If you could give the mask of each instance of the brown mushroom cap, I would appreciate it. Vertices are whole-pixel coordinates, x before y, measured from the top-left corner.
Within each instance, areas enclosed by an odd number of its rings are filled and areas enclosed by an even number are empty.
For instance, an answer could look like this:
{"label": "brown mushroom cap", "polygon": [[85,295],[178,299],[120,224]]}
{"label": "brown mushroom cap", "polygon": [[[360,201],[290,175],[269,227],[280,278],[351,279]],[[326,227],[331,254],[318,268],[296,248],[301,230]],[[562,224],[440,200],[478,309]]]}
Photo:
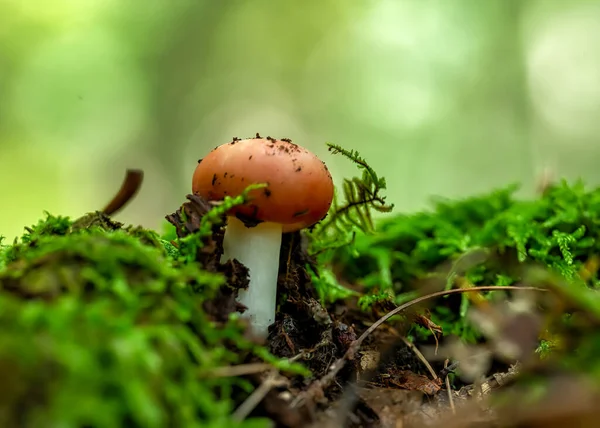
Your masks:
{"label": "brown mushroom cap", "polygon": [[251,192],[252,200],[246,205],[235,207],[229,214],[253,221],[275,222],[282,224],[284,232],[292,232],[312,225],[326,216],[332,202],[334,188],[332,178],[325,164],[309,151],[287,140],[277,140],[269,138],[254,138],[235,141],[217,147],[201,160],[194,173],[192,183],[192,192],[209,200],[221,200],[226,196],[236,196],[241,194],[249,184],[267,183],[268,187]]}

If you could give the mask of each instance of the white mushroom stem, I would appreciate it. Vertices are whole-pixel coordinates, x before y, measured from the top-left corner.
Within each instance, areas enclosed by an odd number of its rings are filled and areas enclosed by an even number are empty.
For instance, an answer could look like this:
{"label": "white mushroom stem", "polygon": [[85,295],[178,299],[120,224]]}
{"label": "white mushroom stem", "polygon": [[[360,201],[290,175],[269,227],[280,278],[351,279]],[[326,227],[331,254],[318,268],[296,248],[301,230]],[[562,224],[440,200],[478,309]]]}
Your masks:
{"label": "white mushroom stem", "polygon": [[245,290],[239,290],[238,301],[249,308],[243,314],[249,318],[254,332],[262,337],[266,337],[268,333],[268,327],[274,322],[276,309],[277,283],[280,251],[283,230],[281,224],[268,222],[261,223],[254,227],[246,227],[242,221],[235,217],[229,217],[224,237],[224,253],[221,259],[224,262],[235,258],[249,269],[249,287]]}

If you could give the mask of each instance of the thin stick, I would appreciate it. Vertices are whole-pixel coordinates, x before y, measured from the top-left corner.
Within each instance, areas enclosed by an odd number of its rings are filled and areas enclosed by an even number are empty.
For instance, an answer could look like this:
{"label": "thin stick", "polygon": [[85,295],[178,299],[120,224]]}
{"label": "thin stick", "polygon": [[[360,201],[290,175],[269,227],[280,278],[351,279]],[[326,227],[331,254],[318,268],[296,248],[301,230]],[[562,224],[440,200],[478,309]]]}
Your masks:
{"label": "thin stick", "polygon": [[[456,411],[453,398],[452,393],[449,377],[449,372],[448,372],[445,377],[445,383],[447,391],[450,407],[452,411],[453,414],[456,414]],[[444,369],[448,368],[449,361],[447,358],[444,363]]]}
{"label": "thin stick", "polygon": [[413,351],[418,358],[425,366],[433,377],[433,381],[438,379],[438,375],[424,356],[414,344],[408,341],[405,337],[401,336],[401,340],[405,343],[407,347]]}
{"label": "thin stick", "polygon": [[231,366],[227,366],[214,368],[209,371],[211,372],[202,373],[201,377],[215,378],[222,377],[234,377],[260,373],[268,370],[274,367],[270,364],[266,363],[249,363],[247,364],[243,364]]}
{"label": "thin stick", "polygon": [[272,370],[267,377],[252,393],[234,412],[232,415],[233,420],[241,422],[251,413],[270,391],[274,387],[285,384],[284,380],[276,378],[277,374],[277,370]]}
{"label": "thin stick", "polygon": [[345,365],[347,360],[352,360],[363,342],[373,331],[390,318],[413,305],[420,303],[426,300],[447,295],[483,291],[512,290],[547,291],[548,290],[536,287],[506,286],[478,286],[480,287],[464,288],[441,291],[422,296],[397,307],[382,317],[374,323],[357,339],[351,343],[344,355],[333,363],[330,367],[330,371],[320,379],[313,382],[303,393],[299,394],[291,404],[292,407],[298,406],[311,396],[316,395],[331,383]]}
{"label": "thin stick", "polygon": [[124,180],[118,192],[102,211],[105,214],[110,216],[121,210],[135,195],[140,189],[143,179],[144,174],[142,170],[132,169],[127,169]]}
{"label": "thin stick", "polygon": [[426,300],[452,294],[458,294],[466,292],[488,291],[505,290],[518,290],[541,291],[546,291],[548,290],[536,287],[504,286],[482,286],[478,287],[466,288],[447,290],[433,293],[419,297],[396,308],[385,315],[373,324],[356,340],[351,344],[346,354],[353,356],[363,342],[373,331],[390,318],[409,307]]}
{"label": "thin stick", "polygon": [[[258,362],[256,363],[251,363],[228,366],[224,366],[211,369],[210,372],[202,373],[200,374],[200,378],[234,377],[260,373],[276,368],[272,364],[263,362]],[[294,362],[300,359],[308,352],[314,352],[314,349],[306,350],[303,349],[296,355],[287,359],[288,364]]]}

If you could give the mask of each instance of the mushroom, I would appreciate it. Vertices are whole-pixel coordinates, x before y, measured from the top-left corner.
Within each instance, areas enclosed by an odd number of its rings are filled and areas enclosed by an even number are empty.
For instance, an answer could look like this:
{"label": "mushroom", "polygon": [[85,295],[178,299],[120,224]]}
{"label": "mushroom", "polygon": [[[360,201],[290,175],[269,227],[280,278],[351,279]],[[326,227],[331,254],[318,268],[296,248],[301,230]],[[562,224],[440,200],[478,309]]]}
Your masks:
{"label": "mushroom", "polygon": [[265,337],[275,318],[279,261],[282,234],[296,231],[313,225],[325,217],[332,203],[334,188],[332,178],[325,164],[312,153],[286,139],[262,138],[258,136],[254,138],[241,140],[235,139],[212,150],[197,166],[193,175],[192,192],[210,201],[222,200],[226,196],[239,196],[248,185],[264,183],[266,187],[249,192],[251,199],[248,203],[234,208],[229,212],[223,245],[224,251],[221,261],[236,259],[248,268],[250,279],[248,288],[239,292],[238,301],[248,308],[244,315],[250,319],[250,324],[256,334]]}

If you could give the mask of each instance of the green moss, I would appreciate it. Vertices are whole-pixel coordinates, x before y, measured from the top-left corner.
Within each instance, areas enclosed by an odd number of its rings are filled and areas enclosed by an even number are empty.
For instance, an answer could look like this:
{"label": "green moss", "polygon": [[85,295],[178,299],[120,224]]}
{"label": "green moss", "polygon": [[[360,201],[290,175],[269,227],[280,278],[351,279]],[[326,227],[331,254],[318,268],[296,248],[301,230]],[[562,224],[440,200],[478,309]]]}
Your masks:
{"label": "green moss", "polygon": [[[337,247],[331,261],[343,267],[343,274],[349,281],[363,286],[368,297],[365,301],[378,301],[375,297],[387,293],[394,299],[400,299],[420,280],[441,275],[448,288],[464,285],[510,285],[522,279],[514,265],[529,263],[544,266],[568,280],[580,280],[590,287],[597,288],[599,283],[595,272],[584,279],[579,275],[588,260],[600,253],[600,189],[587,190],[580,181],[573,185],[563,182],[548,189],[544,195],[535,200],[519,200],[513,196],[517,186],[511,186],[488,194],[457,201],[438,200],[431,211],[408,215],[395,215],[382,221],[374,233],[358,232],[350,245]],[[444,326],[447,333],[456,334],[471,341],[479,336],[463,319],[471,302],[463,295],[458,310],[450,310],[442,304],[432,312],[432,320]],[[450,268],[440,274],[432,273],[444,265]]]}
{"label": "green moss", "polygon": [[[600,365],[596,364],[600,341],[597,327],[600,322],[600,301],[598,297],[600,257],[600,188],[587,189],[582,182],[569,183],[564,181],[548,187],[540,197],[525,200],[514,197],[518,186],[514,185],[485,194],[458,200],[436,199],[431,210],[414,214],[388,215],[373,228],[370,211],[390,212],[380,194],[386,185],[356,152],[339,151],[363,170],[363,175],[343,182],[344,203],[335,203],[328,218],[311,232],[309,250],[318,263],[312,280],[325,304],[344,299],[357,299],[357,306],[377,318],[381,311],[412,299],[423,292],[480,285],[538,285],[552,289],[558,301],[549,313],[543,313],[545,329],[536,353],[551,364],[600,379]],[[445,336],[457,336],[466,342],[474,343],[482,339],[481,331],[466,318],[472,302],[467,292],[437,300],[427,315],[432,322],[442,327]],[[431,330],[413,323],[408,338],[430,341]],[[487,300],[509,298],[503,291],[478,295]],[[352,292],[339,284],[342,279],[345,284],[352,284]],[[423,286],[436,288],[423,291]]]}
{"label": "green moss", "polygon": [[[237,378],[217,379],[208,376],[215,367],[241,362],[249,352],[271,361],[278,360],[244,337],[244,326],[234,319],[223,325],[216,325],[201,308],[224,283],[223,275],[206,272],[154,232],[132,227],[123,227],[98,213],[93,213],[74,222],[67,218],[48,215],[12,245],[3,248],[1,255],[0,286],[0,377],[3,381],[0,396],[0,426],[92,426],[103,427],[128,426],[152,427],[171,426],[201,427],[267,426],[259,420],[249,420],[241,425],[228,419],[234,407],[250,390],[250,384]],[[298,369],[289,365],[281,368],[292,370]]]}

